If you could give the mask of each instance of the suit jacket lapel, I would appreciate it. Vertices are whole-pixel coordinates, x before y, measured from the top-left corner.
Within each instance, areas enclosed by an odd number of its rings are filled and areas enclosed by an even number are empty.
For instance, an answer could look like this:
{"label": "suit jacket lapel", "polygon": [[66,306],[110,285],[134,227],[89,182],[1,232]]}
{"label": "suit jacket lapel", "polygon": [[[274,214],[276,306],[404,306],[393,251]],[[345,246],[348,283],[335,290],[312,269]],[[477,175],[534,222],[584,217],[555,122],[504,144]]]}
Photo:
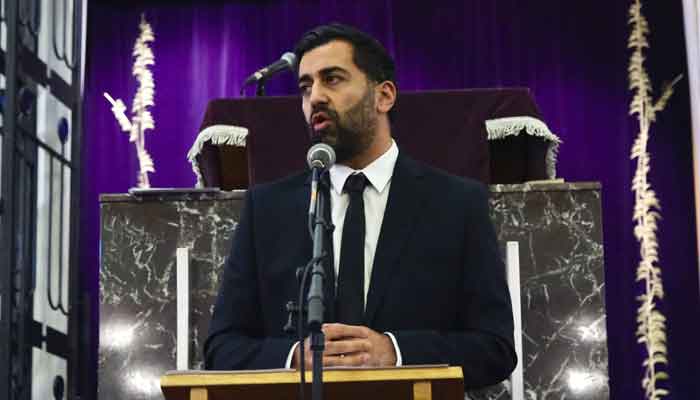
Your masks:
{"label": "suit jacket lapel", "polygon": [[308,233],[308,229],[306,226],[310,197],[310,175],[308,175],[303,185],[300,185],[297,189],[294,196],[295,202],[294,213],[297,215],[303,216],[304,225],[306,234],[303,242],[304,244],[304,252],[309,254],[309,260],[311,256],[312,246],[311,236]]}
{"label": "suit jacket lapel", "polygon": [[409,158],[399,154],[392,178],[388,200],[377,245],[365,312],[365,321],[370,327],[396,267],[401,250],[413,228],[419,213],[420,205],[426,197],[421,185],[422,169],[418,164]]}

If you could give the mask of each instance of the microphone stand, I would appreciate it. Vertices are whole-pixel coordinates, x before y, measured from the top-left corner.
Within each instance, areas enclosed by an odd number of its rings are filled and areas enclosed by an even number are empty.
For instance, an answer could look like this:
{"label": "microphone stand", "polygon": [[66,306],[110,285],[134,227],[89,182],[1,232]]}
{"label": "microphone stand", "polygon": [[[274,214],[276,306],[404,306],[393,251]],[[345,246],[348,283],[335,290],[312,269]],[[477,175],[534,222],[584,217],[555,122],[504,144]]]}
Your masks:
{"label": "microphone stand", "polygon": [[[289,313],[288,322],[285,328],[285,332],[289,331],[293,325],[294,314],[298,315],[297,320],[297,333],[299,338],[300,376],[299,394],[300,400],[305,400],[304,391],[305,381],[304,338],[302,318],[306,310],[307,329],[310,333],[310,348],[312,352],[312,400],[323,400],[323,354],[325,347],[325,339],[322,329],[324,314],[324,297],[325,269],[329,252],[326,252],[326,235],[334,229],[327,219],[325,210],[327,206],[327,195],[323,184],[319,185],[321,174],[335,162],[335,153],[331,147],[325,144],[317,143],[307,152],[307,160],[312,174],[308,216],[308,229],[313,243],[312,250],[312,258],[303,269],[303,273],[297,272],[297,278],[301,277],[299,287],[298,307],[291,302],[287,303],[286,309]],[[310,274],[310,280],[305,307],[304,300],[307,279]]]}
{"label": "microphone stand", "polygon": [[265,86],[266,80],[264,79],[260,79],[256,81],[256,97],[261,97],[265,96]]}
{"label": "microphone stand", "polygon": [[[311,334],[311,347],[313,358],[312,400],[323,400],[323,363],[322,358],[325,345],[325,338],[321,328],[323,323],[324,307],[324,291],[323,287],[325,275],[323,265],[325,261],[324,252],[324,242],[326,231],[329,225],[325,218],[325,191],[321,187],[317,192],[313,234],[313,247],[311,281],[308,294],[308,328]],[[317,183],[322,169],[313,167],[313,177]]]}
{"label": "microphone stand", "polygon": [[[266,78],[261,78],[259,79],[254,81],[256,84],[256,97],[261,97],[265,96],[265,90]],[[252,80],[248,80],[241,86],[239,94],[244,97],[245,97],[245,90],[248,85],[253,82]]]}

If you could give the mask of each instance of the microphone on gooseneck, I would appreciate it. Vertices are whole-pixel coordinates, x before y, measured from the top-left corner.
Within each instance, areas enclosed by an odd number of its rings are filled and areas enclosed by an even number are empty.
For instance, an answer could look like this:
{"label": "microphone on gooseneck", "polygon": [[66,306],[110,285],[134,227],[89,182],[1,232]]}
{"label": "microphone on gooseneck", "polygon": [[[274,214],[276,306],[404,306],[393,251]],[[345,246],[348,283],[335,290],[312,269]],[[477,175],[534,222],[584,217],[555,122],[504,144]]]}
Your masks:
{"label": "microphone on gooseneck", "polygon": [[311,195],[309,207],[309,217],[310,229],[316,210],[318,187],[318,182],[322,173],[330,168],[335,163],[336,159],[335,151],[328,145],[324,143],[317,143],[311,147],[307,153],[307,163],[312,172],[311,191]]}
{"label": "microphone on gooseneck", "polygon": [[280,58],[280,59],[271,64],[256,71],[246,79],[243,85],[244,87],[250,83],[268,79],[271,76],[283,70],[296,68],[297,58],[295,54],[291,52],[285,52]]}

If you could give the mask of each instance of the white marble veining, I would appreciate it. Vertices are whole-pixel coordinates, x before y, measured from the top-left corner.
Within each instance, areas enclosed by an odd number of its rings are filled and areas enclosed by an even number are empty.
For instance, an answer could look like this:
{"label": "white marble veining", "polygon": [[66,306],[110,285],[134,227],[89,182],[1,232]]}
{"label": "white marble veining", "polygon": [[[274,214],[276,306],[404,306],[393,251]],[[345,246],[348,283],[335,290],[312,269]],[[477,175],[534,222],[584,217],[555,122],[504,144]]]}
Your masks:
{"label": "white marble veining", "polygon": [[[521,249],[521,285],[525,379],[525,399],[607,399],[609,395],[607,380],[607,356],[604,297],[603,255],[599,190],[595,184],[557,184],[553,185],[526,185],[523,191],[517,191],[516,185],[500,185],[492,189],[492,215],[500,241],[519,241]],[[507,383],[469,394],[472,399],[511,399]]]}
{"label": "white marble veining", "polygon": [[[242,197],[203,195],[198,198],[192,195],[164,196],[156,198],[135,200],[123,195],[102,203],[102,242],[99,381],[100,400],[123,397],[138,399],[161,399],[160,393],[150,389],[155,375],[175,368],[176,330],[176,296],[175,249],[180,246],[189,248],[191,268],[190,297],[190,368],[202,368],[202,347],[223,269],[240,213]],[[599,185],[594,183],[558,185],[499,185],[492,188],[492,217],[500,242],[518,241],[520,249],[520,263],[523,359],[525,399],[608,399],[602,234]],[[510,383],[504,382],[496,386],[467,394],[473,399],[510,399]]]}

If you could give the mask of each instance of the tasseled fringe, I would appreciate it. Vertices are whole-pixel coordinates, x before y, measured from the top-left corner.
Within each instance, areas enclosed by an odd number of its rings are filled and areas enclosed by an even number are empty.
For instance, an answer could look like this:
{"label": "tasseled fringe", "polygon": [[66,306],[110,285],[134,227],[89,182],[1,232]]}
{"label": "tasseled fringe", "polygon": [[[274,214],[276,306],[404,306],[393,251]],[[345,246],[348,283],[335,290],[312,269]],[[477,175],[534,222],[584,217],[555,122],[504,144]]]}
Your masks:
{"label": "tasseled fringe", "polygon": [[486,120],[486,127],[488,135],[488,140],[498,140],[506,138],[508,136],[518,136],[524,129],[528,135],[541,137],[549,141],[545,160],[546,164],[546,172],[549,179],[556,179],[556,168],[559,146],[562,142],[555,134],[550,131],[546,124],[542,121],[533,117],[525,116],[521,117],[510,117]]}
{"label": "tasseled fringe", "polygon": [[228,125],[212,125],[201,131],[188,153],[187,157],[197,178],[196,188],[201,188],[204,186],[203,177],[201,173],[197,158],[206,142],[210,142],[214,145],[226,145],[240,147],[246,147],[246,142],[248,133],[248,129],[243,127]]}

